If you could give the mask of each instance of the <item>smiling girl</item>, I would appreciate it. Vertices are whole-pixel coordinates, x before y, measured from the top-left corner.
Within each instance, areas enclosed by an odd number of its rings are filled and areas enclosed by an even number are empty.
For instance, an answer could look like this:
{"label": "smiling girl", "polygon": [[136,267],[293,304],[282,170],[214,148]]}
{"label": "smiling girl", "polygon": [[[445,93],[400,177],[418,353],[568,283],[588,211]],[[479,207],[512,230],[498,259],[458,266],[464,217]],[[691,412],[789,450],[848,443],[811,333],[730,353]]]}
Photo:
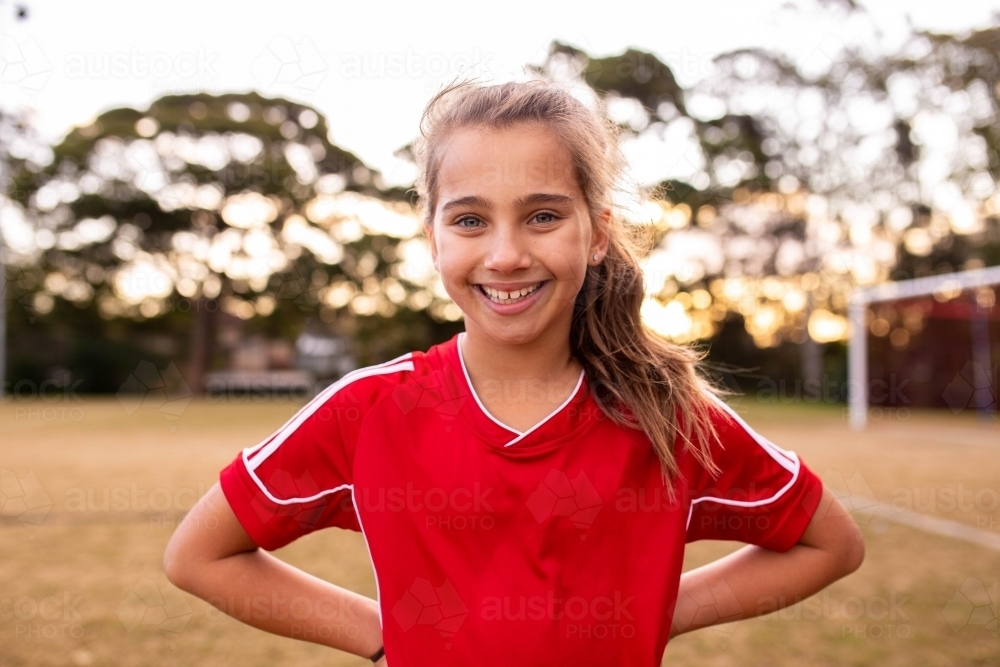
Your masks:
{"label": "smiling girl", "polygon": [[[859,529],[840,504],[798,457],[759,435],[723,402],[699,373],[697,353],[651,334],[639,317],[644,293],[638,246],[610,200],[623,166],[613,128],[600,106],[588,106],[554,83],[531,81],[499,85],[453,84],[432,99],[423,118],[418,186],[433,260],[447,291],[465,315],[465,331],[443,343],[349,373],[310,402],[269,438],[238,455],[174,534],[163,561],[170,581],[257,628],[334,647],[395,667],[438,665],[659,665],[669,638],[706,626],[765,613],[807,597],[858,568],[865,552]],[[332,526],[362,531],[375,569],[377,602],[296,570],[267,553],[313,531]],[[685,543],[701,539],[734,540],[748,544],[727,557],[682,574]],[[263,604],[233,608],[232,599]]]}

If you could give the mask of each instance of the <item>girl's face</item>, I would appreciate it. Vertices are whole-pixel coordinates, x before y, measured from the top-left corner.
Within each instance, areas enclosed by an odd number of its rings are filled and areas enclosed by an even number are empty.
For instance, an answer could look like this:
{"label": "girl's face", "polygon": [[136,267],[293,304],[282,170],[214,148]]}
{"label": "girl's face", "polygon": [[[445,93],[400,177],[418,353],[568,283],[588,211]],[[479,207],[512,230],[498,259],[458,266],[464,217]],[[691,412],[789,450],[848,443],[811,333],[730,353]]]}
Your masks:
{"label": "girl's face", "polygon": [[481,330],[497,341],[513,345],[529,343],[544,333],[568,338],[575,299],[582,286],[588,264],[595,265],[605,257],[608,240],[605,230],[592,224],[585,197],[577,182],[571,156],[557,136],[541,123],[525,123],[503,129],[468,128],[456,131],[446,139],[439,174],[436,208],[427,231],[434,261],[449,295],[464,313],[467,331]]}

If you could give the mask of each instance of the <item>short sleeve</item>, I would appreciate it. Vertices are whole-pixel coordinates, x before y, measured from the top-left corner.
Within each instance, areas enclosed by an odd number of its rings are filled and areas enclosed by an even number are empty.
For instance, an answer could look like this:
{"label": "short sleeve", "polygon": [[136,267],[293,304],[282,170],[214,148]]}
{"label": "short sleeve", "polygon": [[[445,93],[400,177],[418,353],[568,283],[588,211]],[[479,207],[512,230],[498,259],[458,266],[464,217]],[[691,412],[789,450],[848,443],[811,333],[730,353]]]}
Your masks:
{"label": "short sleeve", "polygon": [[250,536],[259,546],[267,550],[277,549],[306,534],[326,527],[337,527],[360,531],[352,497],[352,463],[364,407],[356,391],[351,391],[342,383],[336,383],[312,400],[272,435],[256,446],[246,449],[220,473],[220,485],[237,518]]}
{"label": "short sleeve", "polygon": [[822,494],[822,482],[793,452],[784,450],[755,431],[724,402],[712,395],[712,418],[722,445],[712,448],[713,460],[722,471],[715,478],[700,466],[689,485],[691,502],[686,533],[688,542],[705,539],[740,541],[781,552],[786,551],[798,542],[813,517]]}

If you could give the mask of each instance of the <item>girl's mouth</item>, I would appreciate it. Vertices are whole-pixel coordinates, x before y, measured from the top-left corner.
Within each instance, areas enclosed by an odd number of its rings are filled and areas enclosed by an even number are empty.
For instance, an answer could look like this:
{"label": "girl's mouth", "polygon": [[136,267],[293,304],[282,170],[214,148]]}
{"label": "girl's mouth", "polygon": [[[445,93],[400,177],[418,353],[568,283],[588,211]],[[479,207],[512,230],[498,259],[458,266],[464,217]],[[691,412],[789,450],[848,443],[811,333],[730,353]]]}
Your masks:
{"label": "girl's mouth", "polygon": [[499,305],[513,305],[525,301],[547,281],[542,281],[532,286],[509,292],[501,291],[481,285],[475,285],[490,301]]}
{"label": "girl's mouth", "polygon": [[538,299],[539,292],[549,281],[543,280],[533,285],[512,291],[497,290],[477,283],[476,288],[490,304],[496,312],[507,315],[516,315],[526,308],[530,308],[532,303]]}

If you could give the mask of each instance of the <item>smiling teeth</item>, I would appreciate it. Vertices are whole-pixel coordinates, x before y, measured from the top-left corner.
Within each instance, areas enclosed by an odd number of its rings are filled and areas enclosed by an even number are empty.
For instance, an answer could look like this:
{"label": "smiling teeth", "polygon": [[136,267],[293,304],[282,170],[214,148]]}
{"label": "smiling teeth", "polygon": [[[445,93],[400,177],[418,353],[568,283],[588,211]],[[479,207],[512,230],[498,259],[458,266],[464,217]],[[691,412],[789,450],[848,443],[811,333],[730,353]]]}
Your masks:
{"label": "smiling teeth", "polygon": [[532,293],[539,287],[541,283],[532,286],[509,292],[496,290],[484,285],[480,285],[481,289],[493,300],[499,303],[504,303],[513,302]]}

